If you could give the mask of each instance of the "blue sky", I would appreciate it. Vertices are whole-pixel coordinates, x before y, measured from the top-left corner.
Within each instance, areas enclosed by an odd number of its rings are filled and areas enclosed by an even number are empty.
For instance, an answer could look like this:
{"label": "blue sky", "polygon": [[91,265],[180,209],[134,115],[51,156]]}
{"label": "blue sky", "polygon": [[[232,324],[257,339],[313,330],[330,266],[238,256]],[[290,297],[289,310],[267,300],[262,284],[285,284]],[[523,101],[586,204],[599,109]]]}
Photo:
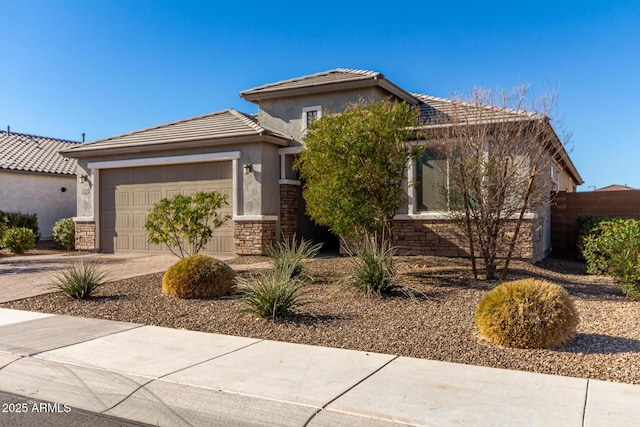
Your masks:
{"label": "blue sky", "polygon": [[261,84],[340,67],[368,69],[382,72],[388,79],[407,90],[445,97],[470,92],[473,87],[508,88],[528,83],[535,92],[554,91],[558,96],[557,117],[564,117],[563,127],[573,135],[569,153],[585,181],[582,192],[614,183],[640,187],[640,1],[593,2],[512,2],[489,1],[479,2],[337,2],[329,0],[317,2],[243,2],[120,0],[64,1],[0,0],[0,129],[10,124],[12,131],[76,140],[85,132],[88,141],[231,107],[252,114],[258,107],[239,98],[238,92]]}

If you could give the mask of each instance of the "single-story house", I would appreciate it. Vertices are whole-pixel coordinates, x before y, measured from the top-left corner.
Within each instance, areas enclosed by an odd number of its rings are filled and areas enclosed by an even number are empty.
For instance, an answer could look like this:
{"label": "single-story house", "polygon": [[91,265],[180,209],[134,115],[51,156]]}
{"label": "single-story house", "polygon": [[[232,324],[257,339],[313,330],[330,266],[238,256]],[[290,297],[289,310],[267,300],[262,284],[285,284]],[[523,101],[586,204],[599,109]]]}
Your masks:
{"label": "single-story house", "polygon": [[[227,195],[230,203],[227,208],[233,219],[216,231],[206,250],[213,253],[262,254],[266,248],[281,237],[300,236],[335,245],[338,239],[326,230],[317,226],[306,216],[300,181],[292,166],[295,156],[304,148],[303,139],[307,124],[327,111],[340,112],[350,103],[361,100],[376,101],[391,97],[418,107],[426,119],[438,112],[445,114],[454,101],[408,92],[391,82],[382,73],[363,70],[336,69],[264,85],[239,92],[242,98],[259,106],[258,115],[248,115],[232,109],[207,114],[103,139],[64,150],[63,155],[78,159],[78,175],[82,182],[78,187],[77,248],[110,252],[133,251],[162,251],[166,249],[148,244],[144,227],[147,211],[160,199],[180,192],[185,193],[201,190],[217,190]],[[464,255],[464,244],[452,237],[453,224],[446,213],[430,210],[423,199],[434,192],[421,191],[412,184],[407,184],[408,201],[399,213],[394,224],[394,243],[405,253],[453,256]],[[552,173],[556,188],[572,192],[583,181],[561,145],[553,153]],[[548,253],[551,239],[531,230],[527,236],[529,243],[519,256],[534,260]],[[408,183],[414,182],[422,165],[416,164],[409,168]]]}
{"label": "single-story house", "polygon": [[71,148],[79,144],[77,142],[13,132],[8,127],[6,131],[0,131],[0,210],[5,211],[37,214],[39,231],[43,240],[51,239],[52,228],[56,221],[63,218],[76,216],[76,160],[61,155],[59,151]]}
{"label": "single-story house", "polygon": [[607,186],[596,189],[594,191],[598,192],[617,191],[632,191],[636,189],[625,185],[613,184]]}

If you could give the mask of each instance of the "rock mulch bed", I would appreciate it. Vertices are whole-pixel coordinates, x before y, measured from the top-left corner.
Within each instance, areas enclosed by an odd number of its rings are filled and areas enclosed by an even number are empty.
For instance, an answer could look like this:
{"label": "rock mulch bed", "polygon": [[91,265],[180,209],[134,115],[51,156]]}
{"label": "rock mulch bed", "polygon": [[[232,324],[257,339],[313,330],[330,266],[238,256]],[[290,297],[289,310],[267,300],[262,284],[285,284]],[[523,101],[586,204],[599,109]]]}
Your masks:
{"label": "rock mulch bed", "polygon": [[99,289],[94,298],[84,301],[72,301],[58,294],[46,295],[0,305],[4,307],[60,314],[127,321],[160,326],[391,354],[459,363],[640,384],[640,301],[627,300],[611,279],[584,275],[584,264],[572,261],[549,259],[536,266],[521,262],[513,263],[512,279],[532,276],[553,281],[565,287],[572,296],[581,319],[575,339],[562,347],[548,350],[530,350],[499,348],[484,342],[476,333],[473,320],[475,309],[482,295],[496,283],[472,279],[468,260],[433,257],[404,257],[398,281],[422,293],[423,297],[412,299],[400,294],[382,298],[367,297],[343,286],[341,282],[348,269],[349,260],[345,258],[320,258],[309,263],[309,272],[316,279],[309,287],[309,296],[317,302],[307,308],[311,314],[303,314],[291,319],[274,322],[239,313],[237,296],[206,300],[181,300],[161,295],[161,274],[153,274],[110,283]]}

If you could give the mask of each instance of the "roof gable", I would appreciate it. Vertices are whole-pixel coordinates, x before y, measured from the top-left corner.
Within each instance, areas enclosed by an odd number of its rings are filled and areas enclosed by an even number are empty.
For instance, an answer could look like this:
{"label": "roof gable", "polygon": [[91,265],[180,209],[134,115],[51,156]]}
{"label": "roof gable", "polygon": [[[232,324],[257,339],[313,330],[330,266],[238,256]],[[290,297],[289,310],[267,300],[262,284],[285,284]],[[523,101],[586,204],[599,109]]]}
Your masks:
{"label": "roof gable", "polygon": [[342,68],[335,69],[267,84],[241,91],[240,95],[248,101],[255,102],[266,99],[281,97],[307,95],[317,93],[364,87],[380,86],[397,97],[412,104],[419,103],[413,96],[388,80],[379,72],[365,70]]}
{"label": "roof gable", "polygon": [[12,132],[0,131],[0,170],[8,170],[43,173],[75,175],[77,164],[75,160],[62,156],[59,151],[79,145],[79,142]]}
{"label": "roof gable", "polygon": [[131,132],[91,142],[65,151],[65,155],[74,156],[85,152],[89,153],[99,151],[115,149],[154,147],[166,144],[178,144],[196,141],[221,140],[233,138],[270,137],[274,143],[286,146],[291,138],[267,129],[261,126],[254,117],[231,109],[225,110],[194,117]]}

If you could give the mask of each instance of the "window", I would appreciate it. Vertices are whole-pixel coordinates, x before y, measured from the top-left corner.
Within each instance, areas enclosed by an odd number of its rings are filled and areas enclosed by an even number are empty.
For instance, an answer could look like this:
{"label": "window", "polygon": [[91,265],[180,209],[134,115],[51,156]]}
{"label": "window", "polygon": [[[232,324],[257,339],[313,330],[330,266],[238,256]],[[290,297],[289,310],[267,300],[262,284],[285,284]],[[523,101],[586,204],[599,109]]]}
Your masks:
{"label": "window", "polygon": [[425,149],[422,153],[417,162],[416,181],[417,203],[417,211],[446,211],[448,206],[450,189],[449,170],[448,160],[443,154],[433,150]]}
{"label": "window", "polygon": [[302,129],[305,130],[311,122],[322,117],[322,106],[313,106],[309,107],[304,107],[302,111]]}

